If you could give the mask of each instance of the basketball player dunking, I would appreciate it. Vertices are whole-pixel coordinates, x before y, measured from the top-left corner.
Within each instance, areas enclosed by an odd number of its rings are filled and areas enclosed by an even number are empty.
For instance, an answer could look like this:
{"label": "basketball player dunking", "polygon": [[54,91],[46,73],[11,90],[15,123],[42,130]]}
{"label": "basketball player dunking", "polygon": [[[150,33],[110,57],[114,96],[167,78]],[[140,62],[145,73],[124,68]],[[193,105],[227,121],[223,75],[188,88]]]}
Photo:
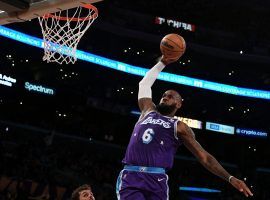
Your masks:
{"label": "basketball player dunking", "polygon": [[123,162],[125,164],[124,168],[120,173],[117,181],[116,190],[118,200],[165,200],[169,199],[168,178],[166,171],[172,168],[174,156],[179,146],[183,144],[191,151],[202,165],[211,172],[216,175],[227,181],[234,187],[246,196],[253,196],[253,194],[244,182],[229,174],[219,163],[214,157],[205,150],[202,147],[196,140],[192,129],[182,122],[172,118],[181,106],[182,102],[181,96],[175,90],[169,90],[165,92],[157,106],[152,102],[151,88],[156,79],[165,66],[177,60],[169,59],[163,56],[160,62],[147,72],[145,76],[139,83],[138,102],[141,112],[140,120],[135,125]]}

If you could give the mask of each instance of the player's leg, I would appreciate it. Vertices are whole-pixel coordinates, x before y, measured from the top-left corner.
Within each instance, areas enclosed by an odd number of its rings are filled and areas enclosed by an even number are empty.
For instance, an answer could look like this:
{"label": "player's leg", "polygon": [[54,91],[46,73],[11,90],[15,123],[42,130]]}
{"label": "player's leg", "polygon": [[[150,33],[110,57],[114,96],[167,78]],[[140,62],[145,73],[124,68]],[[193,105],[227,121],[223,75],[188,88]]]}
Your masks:
{"label": "player's leg", "polygon": [[155,188],[147,191],[150,191],[147,194],[146,199],[149,200],[169,200],[169,191],[168,180],[168,176],[165,174],[161,174],[163,175],[154,175],[154,177],[152,177],[156,180],[154,185],[154,183],[151,185]]}
{"label": "player's leg", "polygon": [[147,200],[169,200],[169,194],[166,192],[159,192],[155,193],[153,192],[147,196]]}
{"label": "player's leg", "polygon": [[128,172],[124,170],[122,170],[119,175],[117,181],[116,185],[116,189],[117,199],[120,200],[145,200],[145,199],[144,195],[141,190],[135,187],[132,187],[133,185],[131,180],[127,180],[127,174]]}
{"label": "player's leg", "polygon": [[118,200],[146,200],[146,198],[145,198],[143,193],[139,190],[136,188],[123,188],[125,189],[121,189],[117,195]]}

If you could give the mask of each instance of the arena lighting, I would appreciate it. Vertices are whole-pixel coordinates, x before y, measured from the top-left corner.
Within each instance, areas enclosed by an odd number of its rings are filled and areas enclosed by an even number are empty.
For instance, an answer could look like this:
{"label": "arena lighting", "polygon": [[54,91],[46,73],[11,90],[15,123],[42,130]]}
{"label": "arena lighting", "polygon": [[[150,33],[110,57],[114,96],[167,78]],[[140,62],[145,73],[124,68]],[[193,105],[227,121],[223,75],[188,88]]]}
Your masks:
{"label": "arena lighting", "polygon": [[[190,86],[210,90],[230,94],[241,96],[256,98],[265,99],[270,100],[270,91],[250,89],[218,83],[197,79],[164,72],[161,72],[158,79],[169,82]],[[130,65],[103,57],[88,53],[83,51],[77,50],[76,54],[77,58],[85,61],[97,64],[102,66],[132,74],[140,76],[144,76],[148,69]],[[3,26],[0,26],[0,35],[27,44],[31,45],[36,47],[43,48],[43,42],[41,39],[7,28]]]}
{"label": "arena lighting", "polygon": [[220,193],[221,191],[219,190],[206,188],[194,187],[186,187],[180,186],[179,189],[181,191],[187,191],[196,192],[211,193]]}
{"label": "arena lighting", "polygon": [[141,115],[141,112],[137,111],[131,111],[131,114],[136,115]]}

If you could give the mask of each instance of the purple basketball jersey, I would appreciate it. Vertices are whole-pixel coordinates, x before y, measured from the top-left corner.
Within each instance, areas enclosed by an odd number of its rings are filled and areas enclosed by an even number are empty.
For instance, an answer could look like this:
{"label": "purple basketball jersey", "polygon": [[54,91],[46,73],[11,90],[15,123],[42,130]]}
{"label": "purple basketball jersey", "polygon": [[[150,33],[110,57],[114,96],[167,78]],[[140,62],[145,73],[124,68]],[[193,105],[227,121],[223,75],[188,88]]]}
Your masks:
{"label": "purple basketball jersey", "polygon": [[167,169],[171,169],[173,165],[174,156],[178,148],[181,144],[180,140],[177,136],[177,124],[178,120],[176,119],[164,116],[155,111],[151,111],[144,118],[137,122],[132,133],[129,144],[127,148],[123,163],[127,165],[143,166],[150,167],[158,167]]}

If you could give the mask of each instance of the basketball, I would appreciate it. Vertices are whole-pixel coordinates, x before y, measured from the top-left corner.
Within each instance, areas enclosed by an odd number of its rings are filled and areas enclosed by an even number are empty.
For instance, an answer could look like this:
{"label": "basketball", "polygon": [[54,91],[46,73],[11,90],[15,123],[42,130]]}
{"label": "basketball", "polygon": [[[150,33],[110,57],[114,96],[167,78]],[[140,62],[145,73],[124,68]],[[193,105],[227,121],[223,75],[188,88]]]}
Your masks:
{"label": "basketball", "polygon": [[165,56],[169,58],[175,59],[179,59],[184,53],[186,48],[186,44],[184,39],[182,36],[172,33],[174,34],[169,34],[164,37],[163,38],[160,43],[160,47],[161,53]]}

